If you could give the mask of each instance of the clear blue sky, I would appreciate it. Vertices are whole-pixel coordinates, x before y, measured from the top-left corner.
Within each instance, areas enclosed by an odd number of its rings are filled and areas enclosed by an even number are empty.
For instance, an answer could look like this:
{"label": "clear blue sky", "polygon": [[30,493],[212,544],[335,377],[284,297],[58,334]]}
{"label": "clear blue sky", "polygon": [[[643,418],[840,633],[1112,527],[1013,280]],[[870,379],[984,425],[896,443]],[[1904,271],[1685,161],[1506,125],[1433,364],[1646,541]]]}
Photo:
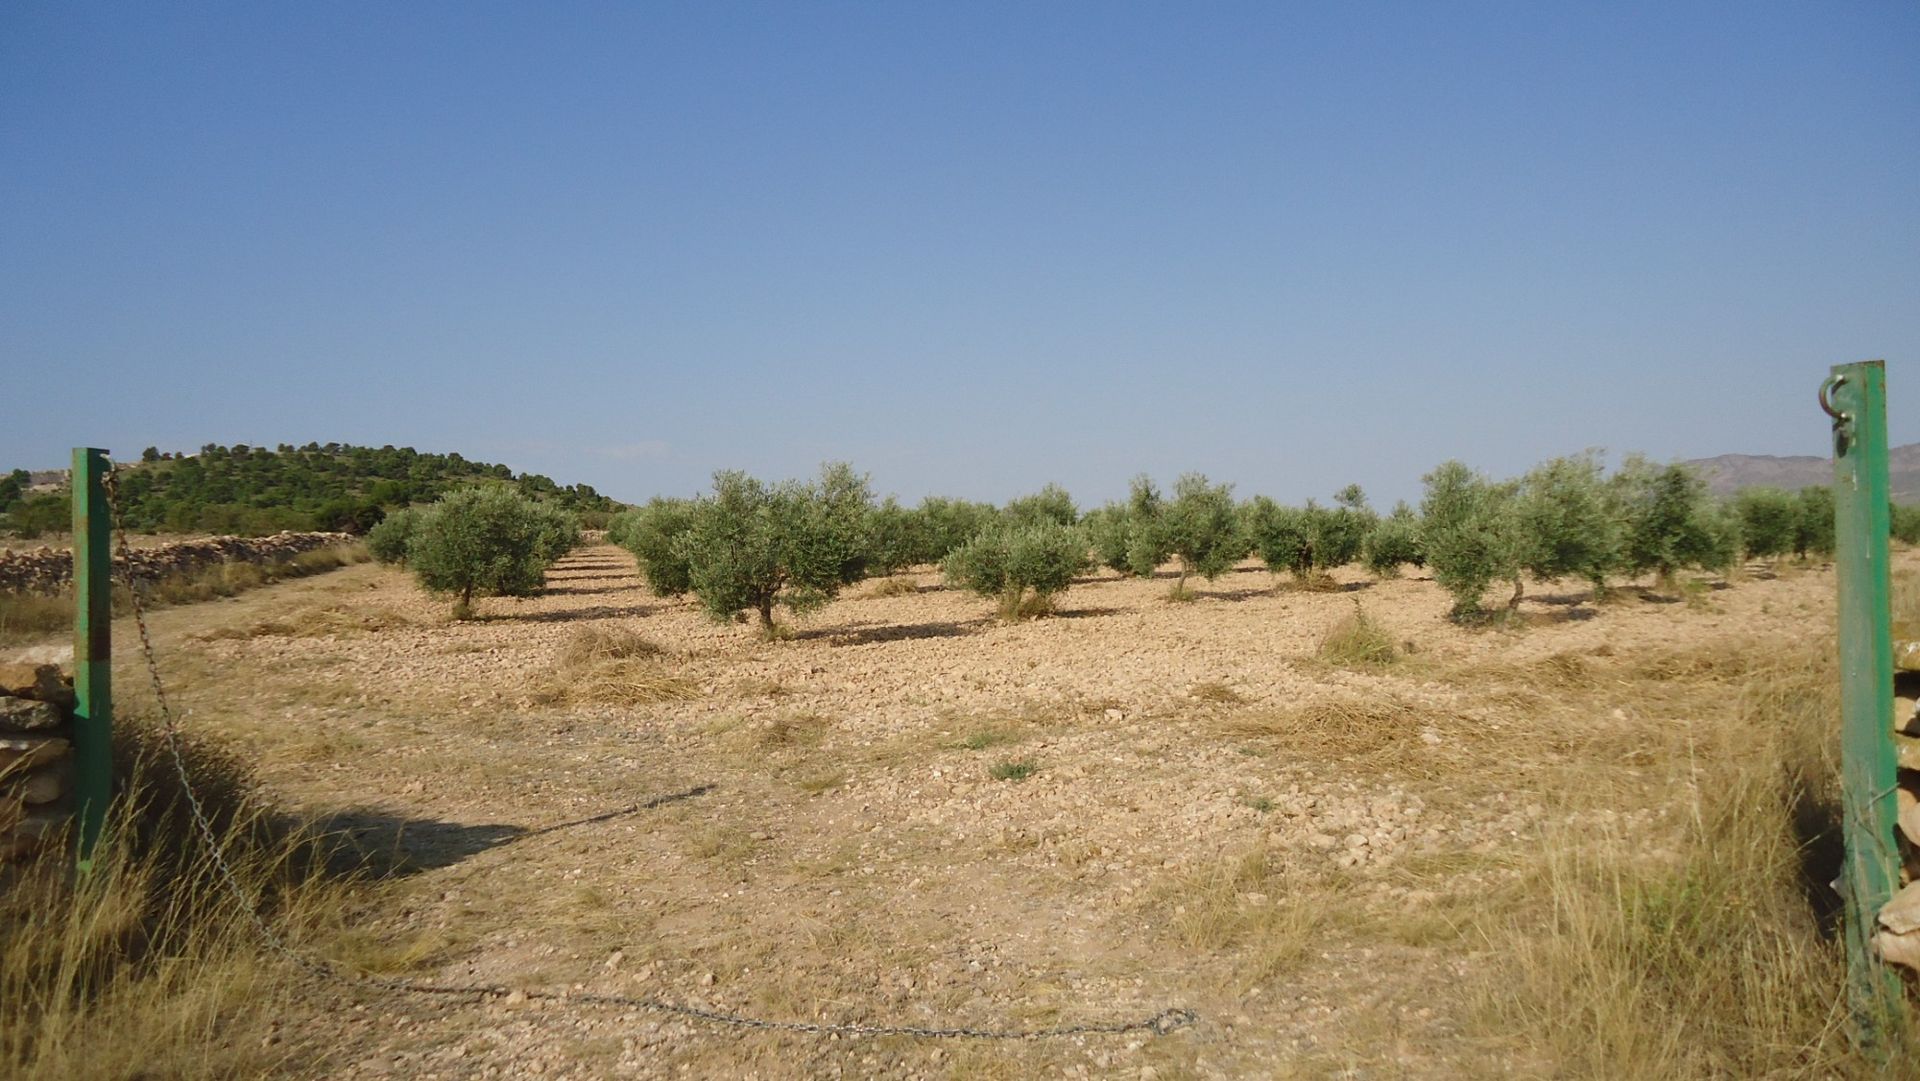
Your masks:
{"label": "clear blue sky", "polygon": [[1589,445],[1669,457],[1826,451],[1814,388],[1830,363],[1887,358],[1897,442],[1920,436],[1920,4],[1875,4],[613,4],[84,4],[11,1],[0,8],[0,465],[58,466],[75,443],[139,449],[336,440],[456,451],[634,498],[698,490],[716,467],[789,477],[843,457],[909,500],[930,492],[998,500],[1059,480],[1087,504],[1120,495],[1130,474],[1195,471],[1292,501],[1359,481],[1380,501],[1417,494],[1421,472],[1452,456],[1501,475]]}

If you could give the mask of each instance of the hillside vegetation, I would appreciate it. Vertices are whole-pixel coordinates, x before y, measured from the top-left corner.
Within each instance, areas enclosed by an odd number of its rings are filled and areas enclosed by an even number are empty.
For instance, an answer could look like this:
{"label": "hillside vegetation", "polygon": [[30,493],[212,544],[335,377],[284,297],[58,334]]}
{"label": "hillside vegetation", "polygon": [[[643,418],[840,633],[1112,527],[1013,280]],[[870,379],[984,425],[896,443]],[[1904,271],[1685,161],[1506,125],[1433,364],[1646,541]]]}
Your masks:
{"label": "hillside vegetation", "polygon": [[[515,472],[505,465],[469,461],[457,453],[437,454],[402,448],[309,443],[298,448],[284,444],[276,448],[206,445],[194,454],[163,453],[152,447],[119,478],[125,526],[139,532],[191,532],[255,535],[285,530],[333,530],[360,533],[377,523],[390,509],[434,501],[452,489],[483,481],[508,482],[523,494],[590,517],[617,509],[616,503],[583,483],[563,487],[544,475]],[[30,492],[24,469],[0,477],[0,524],[18,536],[29,538],[69,528],[69,491]]]}

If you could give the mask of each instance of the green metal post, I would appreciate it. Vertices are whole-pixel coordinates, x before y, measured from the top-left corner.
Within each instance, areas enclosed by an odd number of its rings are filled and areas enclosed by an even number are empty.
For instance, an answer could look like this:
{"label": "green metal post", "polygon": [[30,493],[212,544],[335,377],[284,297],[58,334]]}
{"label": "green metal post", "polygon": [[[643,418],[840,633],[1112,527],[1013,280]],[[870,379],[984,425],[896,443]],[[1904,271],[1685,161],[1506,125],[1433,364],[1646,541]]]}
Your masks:
{"label": "green metal post", "polygon": [[111,794],[112,712],[111,681],[111,518],[104,487],[108,463],[106,450],[76,447],[73,452],[72,470],[75,609],[74,672],[77,703],[74,726],[74,759],[77,812],[77,863],[83,871],[91,868],[94,849],[102,833]]}
{"label": "green metal post", "polygon": [[1890,611],[1888,450],[1883,362],[1872,361],[1835,366],[1821,393],[1822,404],[1834,419],[1834,481],[1842,719],[1843,829],[1846,853],[1843,878],[1850,1009],[1861,1045],[1884,1054],[1901,1004],[1901,987],[1896,975],[1880,961],[1872,945],[1877,914],[1898,888],[1899,860],[1896,837],[1896,756],[1892,735],[1893,705]]}

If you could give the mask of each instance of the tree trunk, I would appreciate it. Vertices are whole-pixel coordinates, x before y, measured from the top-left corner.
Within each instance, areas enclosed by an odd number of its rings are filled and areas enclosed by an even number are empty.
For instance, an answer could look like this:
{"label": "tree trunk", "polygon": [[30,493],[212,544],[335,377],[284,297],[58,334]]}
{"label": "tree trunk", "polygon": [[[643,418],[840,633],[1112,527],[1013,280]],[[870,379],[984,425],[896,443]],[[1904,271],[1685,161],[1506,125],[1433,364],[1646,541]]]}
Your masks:
{"label": "tree trunk", "polygon": [[769,637],[773,635],[775,627],[772,613],[773,601],[769,599],[760,602],[757,608],[762,632]]}
{"label": "tree trunk", "polygon": [[1517,609],[1524,594],[1524,582],[1520,575],[1516,574],[1513,579],[1514,591],[1507,605],[1507,609],[1510,614]]}

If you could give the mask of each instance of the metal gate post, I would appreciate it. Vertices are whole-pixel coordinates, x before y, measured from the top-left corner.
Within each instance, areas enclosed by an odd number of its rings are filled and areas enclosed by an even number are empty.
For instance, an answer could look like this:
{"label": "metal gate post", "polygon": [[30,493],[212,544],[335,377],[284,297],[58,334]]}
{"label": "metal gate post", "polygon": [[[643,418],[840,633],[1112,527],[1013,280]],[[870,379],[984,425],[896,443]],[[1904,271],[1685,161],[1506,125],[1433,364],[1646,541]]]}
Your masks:
{"label": "metal gate post", "polygon": [[1839,657],[1841,680],[1844,865],[1843,874],[1850,1010],[1861,1046],[1884,1053],[1903,999],[1897,975],[1879,960],[1873,946],[1876,916],[1898,887],[1899,859],[1895,830],[1897,818],[1890,613],[1888,450],[1883,362],[1873,361],[1835,366],[1822,389],[1821,402],[1833,419]]}
{"label": "metal gate post", "polygon": [[108,466],[107,451],[91,448],[74,448],[72,462],[74,587],[75,591],[74,675],[77,704],[74,725],[74,780],[77,803],[77,865],[83,871],[91,868],[95,849],[105,825],[112,784],[111,611],[111,520],[103,484]]}

